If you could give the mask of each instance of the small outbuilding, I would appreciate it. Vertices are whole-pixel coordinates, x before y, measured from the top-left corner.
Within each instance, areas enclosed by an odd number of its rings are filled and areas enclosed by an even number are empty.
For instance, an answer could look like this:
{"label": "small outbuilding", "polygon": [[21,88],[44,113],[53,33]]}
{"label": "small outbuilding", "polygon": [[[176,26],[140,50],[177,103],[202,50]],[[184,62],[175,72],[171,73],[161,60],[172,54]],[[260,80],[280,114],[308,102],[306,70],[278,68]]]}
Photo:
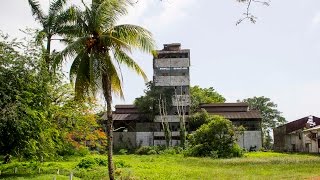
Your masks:
{"label": "small outbuilding", "polygon": [[301,152],[320,153],[320,118],[313,116],[308,116],[288,123],[273,129],[274,141],[274,150],[276,151]]}

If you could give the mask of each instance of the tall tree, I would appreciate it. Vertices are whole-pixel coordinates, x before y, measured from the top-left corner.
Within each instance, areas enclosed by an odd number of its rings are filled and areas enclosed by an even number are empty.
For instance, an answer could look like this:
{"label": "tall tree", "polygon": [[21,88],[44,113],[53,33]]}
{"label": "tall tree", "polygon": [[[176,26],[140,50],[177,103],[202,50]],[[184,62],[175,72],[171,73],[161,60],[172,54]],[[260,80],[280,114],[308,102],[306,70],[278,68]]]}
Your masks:
{"label": "tall tree", "polygon": [[281,112],[277,109],[277,104],[276,104],[270,100],[272,99],[262,96],[258,97],[254,96],[256,97],[244,99],[243,102],[247,102],[249,104],[249,108],[252,110],[259,110],[262,116],[262,129],[264,138],[264,142],[268,142],[269,140],[268,141],[269,136],[268,136],[271,129],[283,124],[286,122],[285,118],[283,117]]}
{"label": "tall tree", "polygon": [[112,104],[112,92],[123,97],[121,82],[121,78],[118,66],[124,65],[133,70],[139,75],[146,79],[146,75],[136,62],[127,54],[132,50],[136,49],[144,52],[151,53],[154,48],[154,41],[150,32],[142,27],[128,24],[120,25],[115,25],[119,17],[126,14],[129,3],[125,0],[93,0],[90,6],[84,3],[85,10],[76,9],[77,20],[73,28],[77,30],[74,35],[77,37],[74,42],[70,43],[57,57],[55,64],[61,63],[63,57],[74,57],[70,70],[70,76],[71,80],[75,80],[75,87],[76,97],[82,98],[88,95],[94,94],[99,90],[103,92],[107,106],[107,124],[108,152],[108,162],[109,178],[114,180],[114,167],[112,158],[113,134],[113,124],[111,104]]}
{"label": "tall tree", "polygon": [[190,87],[191,102],[191,106],[190,109],[192,113],[196,111],[200,103],[222,103],[226,101],[226,99],[221,95],[213,89],[213,87],[206,88],[202,88],[198,86],[192,86],[194,87]]}
{"label": "tall tree", "polygon": [[[51,44],[52,40],[66,40],[66,38],[70,33],[72,34],[70,21],[74,20],[74,11],[75,7],[72,6],[66,9],[64,9],[67,0],[54,0],[50,3],[48,12],[46,15],[41,8],[39,1],[35,0],[28,0],[29,4],[31,8],[32,14],[42,27],[42,29],[37,32],[36,37],[37,42],[41,45],[43,41],[46,41],[45,54],[45,59],[47,67],[50,71],[51,67]],[[65,39],[53,39],[54,35],[65,36]]]}

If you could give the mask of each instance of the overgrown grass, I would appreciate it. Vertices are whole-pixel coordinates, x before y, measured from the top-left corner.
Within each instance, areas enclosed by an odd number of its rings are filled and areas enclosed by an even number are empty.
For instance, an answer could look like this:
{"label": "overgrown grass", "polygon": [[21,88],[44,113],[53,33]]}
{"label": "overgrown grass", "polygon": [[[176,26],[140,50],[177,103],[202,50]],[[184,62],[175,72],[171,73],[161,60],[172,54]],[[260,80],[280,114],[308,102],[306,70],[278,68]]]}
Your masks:
{"label": "overgrown grass", "polygon": [[[179,154],[175,155],[115,155],[116,174],[119,179],[151,179],[311,179],[316,177],[320,177],[320,156],[316,155],[302,154],[292,154],[268,152],[255,152],[245,154],[244,158],[222,159],[201,158],[185,157]],[[59,179],[68,179],[68,175],[73,171],[74,177],[81,179],[107,179],[107,168],[104,164],[94,163],[87,168],[79,168],[78,163],[91,162],[92,159],[105,160],[106,156],[99,155],[85,156],[86,160],[82,161],[83,157],[75,157],[71,158],[67,161],[38,163],[34,162],[15,162],[4,165],[0,165],[0,169],[2,172],[0,179],[10,179],[14,180],[21,179],[51,179],[55,176]],[[14,167],[18,168],[17,174],[14,174]],[[56,176],[58,168],[60,176]]]}

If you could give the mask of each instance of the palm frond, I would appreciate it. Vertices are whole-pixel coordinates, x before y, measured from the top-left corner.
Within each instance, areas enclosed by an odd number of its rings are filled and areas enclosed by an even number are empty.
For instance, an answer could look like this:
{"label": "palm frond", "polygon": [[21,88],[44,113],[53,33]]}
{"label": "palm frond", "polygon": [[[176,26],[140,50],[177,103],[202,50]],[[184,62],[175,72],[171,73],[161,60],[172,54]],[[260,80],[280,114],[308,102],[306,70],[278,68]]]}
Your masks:
{"label": "palm frond", "polygon": [[114,38],[111,34],[108,34],[100,36],[100,39],[104,44],[109,46],[112,45],[116,47],[121,47],[121,48],[126,50],[127,51],[131,52],[131,48],[129,44],[128,44],[124,41],[115,37]]}
{"label": "palm frond", "polygon": [[62,63],[63,59],[67,58],[68,57],[72,58],[75,55],[82,50],[84,50],[85,44],[86,41],[88,37],[81,37],[83,38],[79,38],[75,41],[70,44],[63,50],[56,55],[53,62],[53,68],[55,69]]}
{"label": "palm frond", "polygon": [[63,11],[58,14],[56,14],[56,22],[59,24],[55,24],[59,26],[67,24],[74,24],[74,23],[76,20],[77,19],[76,12],[77,7],[76,6],[72,6]]}
{"label": "palm frond", "polygon": [[105,74],[101,77],[105,79],[107,75],[108,80],[103,80],[104,84],[102,86],[104,91],[105,91],[109,90],[107,89],[108,85],[104,83],[110,83],[111,87],[111,91],[116,95],[117,95],[121,98],[123,98],[122,83],[121,79],[120,79],[117,71],[115,66],[114,65],[110,56],[106,54],[104,59],[102,59],[102,70],[103,70],[102,74]]}
{"label": "palm frond", "polygon": [[80,58],[81,60],[80,62],[77,70],[77,74],[75,84],[75,93],[76,99],[82,99],[87,95],[88,95],[90,91],[89,74],[89,55],[88,57],[87,53],[84,53],[82,57]]}
{"label": "palm frond", "polygon": [[115,22],[117,21],[119,17],[127,14],[127,10],[128,2],[125,0],[110,0],[106,1],[96,0],[94,1],[93,2],[93,8],[92,10],[97,13],[95,13],[95,18],[94,20],[96,24],[96,26],[103,26],[99,28],[105,28],[109,27],[114,26]]}
{"label": "palm frond", "polygon": [[47,35],[45,31],[46,30],[40,30],[42,31],[38,31],[36,34],[36,38],[35,36],[36,42],[38,45],[42,45],[43,42],[42,42],[46,36]]}
{"label": "palm frond", "polygon": [[113,37],[115,37],[120,40],[135,48],[144,52],[151,53],[152,53],[155,48],[155,43],[150,32],[142,27],[134,25],[126,24],[122,25],[120,25],[116,26],[112,29],[110,31]]}
{"label": "palm frond", "polygon": [[52,15],[58,14],[59,11],[61,11],[66,3],[66,0],[55,0],[51,2],[49,8],[49,16]]}
{"label": "palm frond", "polygon": [[147,76],[146,75],[142,69],[133,59],[120,49],[115,49],[114,54],[115,59],[121,64],[123,64],[127,66],[130,69],[134,70],[136,73],[144,78],[145,82],[148,82]]}
{"label": "palm frond", "polygon": [[77,75],[77,72],[79,68],[79,66],[82,60],[82,59],[86,58],[83,56],[85,56],[84,51],[80,51],[73,61],[70,68],[69,75],[69,76],[71,83],[73,83]]}
{"label": "palm frond", "polygon": [[96,93],[96,84],[95,82],[96,78],[96,74],[94,74],[98,71],[97,70],[95,67],[95,53],[94,55],[93,50],[91,50],[89,58],[89,81],[90,87],[94,93],[95,91]]}
{"label": "palm frond", "polygon": [[43,24],[45,17],[45,16],[40,6],[40,3],[36,0],[28,0],[28,2],[31,8],[32,13],[33,17],[34,15],[36,19],[37,20],[42,24]]}

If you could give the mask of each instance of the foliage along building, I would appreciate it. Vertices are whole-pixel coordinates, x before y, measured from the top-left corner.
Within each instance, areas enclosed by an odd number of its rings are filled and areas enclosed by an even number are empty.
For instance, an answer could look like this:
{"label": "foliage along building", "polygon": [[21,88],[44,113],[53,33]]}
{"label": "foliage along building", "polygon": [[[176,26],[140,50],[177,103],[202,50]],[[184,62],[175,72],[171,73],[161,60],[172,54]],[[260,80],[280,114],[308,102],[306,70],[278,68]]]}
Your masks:
{"label": "foliage along building", "polygon": [[[164,44],[164,48],[158,51],[153,60],[153,67],[154,73],[153,80],[154,86],[173,90],[171,107],[159,114],[155,115],[153,119],[148,119],[133,105],[116,105],[113,113],[114,127],[114,145],[116,149],[125,148],[132,148],[140,146],[166,145],[164,126],[163,127],[164,119],[168,123],[170,131],[170,145],[175,146],[180,144],[180,136],[181,118],[184,119],[189,115],[190,99],[190,75],[189,71],[190,65],[190,49],[182,49],[178,42],[173,44]],[[199,107],[205,109],[211,114],[221,115],[230,120],[236,125],[243,125],[246,129],[242,135],[238,138],[238,144],[242,147],[248,150],[256,149],[260,149],[262,145],[261,116],[259,112],[255,111],[249,111],[247,103],[220,103],[218,104],[203,104]],[[182,124],[187,124],[187,121]],[[161,109],[161,102],[159,106]]]}
{"label": "foliage along building", "polygon": [[277,151],[301,152],[320,153],[320,118],[313,116],[308,116],[288,123],[273,129],[274,141],[274,150]]}

